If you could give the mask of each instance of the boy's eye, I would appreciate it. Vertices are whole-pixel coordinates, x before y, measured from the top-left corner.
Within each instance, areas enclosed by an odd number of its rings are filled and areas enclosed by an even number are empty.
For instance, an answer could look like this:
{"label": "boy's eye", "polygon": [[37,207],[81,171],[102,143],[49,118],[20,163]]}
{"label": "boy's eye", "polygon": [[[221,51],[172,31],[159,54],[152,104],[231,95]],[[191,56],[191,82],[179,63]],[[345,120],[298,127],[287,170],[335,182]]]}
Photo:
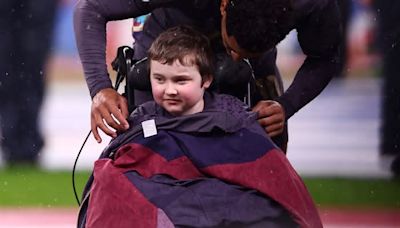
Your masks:
{"label": "boy's eye", "polygon": [[154,77],[154,80],[159,83],[165,82],[163,81],[165,80],[161,77]]}
{"label": "boy's eye", "polygon": [[174,81],[178,84],[181,85],[187,84],[191,79],[189,78],[184,77],[180,78],[178,78]]}
{"label": "boy's eye", "polygon": [[186,79],[180,79],[176,81],[178,82],[177,83],[181,85],[185,84],[188,80]]}

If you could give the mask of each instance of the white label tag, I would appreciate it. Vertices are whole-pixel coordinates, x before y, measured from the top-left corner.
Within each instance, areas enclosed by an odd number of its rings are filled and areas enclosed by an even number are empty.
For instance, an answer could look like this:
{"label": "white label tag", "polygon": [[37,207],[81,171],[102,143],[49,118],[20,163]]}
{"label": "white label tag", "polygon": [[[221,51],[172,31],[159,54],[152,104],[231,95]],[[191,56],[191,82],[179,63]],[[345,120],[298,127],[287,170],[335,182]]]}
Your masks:
{"label": "white label tag", "polygon": [[155,121],[154,119],[150,119],[152,120],[148,120],[144,121],[141,123],[142,125],[144,136],[146,138],[157,134],[157,131]]}

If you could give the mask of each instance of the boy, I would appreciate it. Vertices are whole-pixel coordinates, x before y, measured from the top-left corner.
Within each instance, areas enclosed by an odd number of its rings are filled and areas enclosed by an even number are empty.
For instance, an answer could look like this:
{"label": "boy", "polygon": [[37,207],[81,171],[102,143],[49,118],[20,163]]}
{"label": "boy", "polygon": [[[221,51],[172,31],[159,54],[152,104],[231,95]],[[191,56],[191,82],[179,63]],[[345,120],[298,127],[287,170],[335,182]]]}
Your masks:
{"label": "boy", "polygon": [[182,26],[172,28],[161,34],[152,45],[149,52],[151,85],[154,99],[139,106],[131,115],[129,119],[131,128],[114,139],[102,154],[102,158],[96,161],[92,178],[88,183],[78,222],[79,227],[253,227],[322,227],[318,213],[305,186],[282,152],[270,139],[257,121],[257,114],[252,112],[239,100],[229,95],[220,95],[205,91],[212,82],[212,56],[207,38],[191,28]]}
{"label": "boy", "polygon": [[156,103],[162,107],[169,113],[174,116],[186,115],[201,112],[204,107],[204,101],[203,96],[205,91],[210,85],[212,81],[212,74],[213,70],[212,63],[212,52],[207,38],[188,27],[176,27],[164,33],[154,42],[149,51],[150,67],[150,79],[153,97]]}

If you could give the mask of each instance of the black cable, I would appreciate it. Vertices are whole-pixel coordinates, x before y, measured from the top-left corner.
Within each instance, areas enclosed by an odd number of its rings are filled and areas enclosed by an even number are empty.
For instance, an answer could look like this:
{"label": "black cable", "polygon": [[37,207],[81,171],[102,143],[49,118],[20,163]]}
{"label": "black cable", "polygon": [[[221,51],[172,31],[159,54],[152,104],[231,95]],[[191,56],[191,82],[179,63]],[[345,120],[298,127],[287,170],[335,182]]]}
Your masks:
{"label": "black cable", "polygon": [[[73,191],[77,202],[80,207],[80,202],[79,198],[77,194],[75,182],[75,172],[77,163],[80,155],[83,149],[83,148],[87,141],[92,131],[90,130],[85,139],[75,159],[72,171],[72,181]],[[123,80],[125,78],[118,73],[114,88],[117,91],[120,84]]]}
{"label": "black cable", "polygon": [[83,143],[78,153],[73,166],[72,173],[72,182],[74,194],[77,202],[80,207],[80,202],[79,198],[77,194],[75,183],[75,173],[77,162],[84,146],[86,143],[91,133],[91,130],[90,130]]}
{"label": "black cable", "polygon": [[[83,148],[87,141],[92,131],[90,130],[83,143],[75,159],[72,171],[72,181],[73,191],[77,202],[80,207],[80,202],[79,198],[77,194],[75,182],[75,172],[77,163],[80,155],[83,149]],[[118,72],[116,81],[114,87],[114,88],[117,92],[120,85],[120,83],[124,80],[124,76]]]}
{"label": "black cable", "polygon": [[[121,82],[125,79],[126,79],[127,72],[130,68],[132,63],[131,63],[133,55],[133,49],[126,46],[123,46],[118,49],[117,57],[116,59],[123,57],[124,62],[119,62],[115,60],[113,62],[113,67],[117,72],[116,80],[115,83],[114,88],[117,92]],[[72,182],[74,194],[77,202],[80,207],[81,203],[77,194],[75,183],[75,172],[77,163],[84,146],[86,143],[92,131],[90,130],[83,143],[75,159],[72,171]]]}

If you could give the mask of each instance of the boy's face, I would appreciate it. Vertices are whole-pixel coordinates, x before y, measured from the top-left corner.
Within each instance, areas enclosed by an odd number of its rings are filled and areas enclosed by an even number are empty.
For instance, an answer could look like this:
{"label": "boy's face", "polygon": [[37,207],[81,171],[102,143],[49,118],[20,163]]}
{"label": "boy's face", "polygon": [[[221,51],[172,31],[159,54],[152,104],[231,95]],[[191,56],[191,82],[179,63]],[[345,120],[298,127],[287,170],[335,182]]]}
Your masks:
{"label": "boy's face", "polygon": [[203,81],[199,72],[195,65],[187,66],[181,64],[179,60],[175,60],[171,65],[167,64],[163,64],[157,61],[151,60],[150,67],[150,78],[153,96],[156,103],[161,106],[172,115],[177,116],[186,115],[201,112],[204,107],[204,102],[203,97],[205,89],[209,87],[211,83],[211,77],[206,77]]}

